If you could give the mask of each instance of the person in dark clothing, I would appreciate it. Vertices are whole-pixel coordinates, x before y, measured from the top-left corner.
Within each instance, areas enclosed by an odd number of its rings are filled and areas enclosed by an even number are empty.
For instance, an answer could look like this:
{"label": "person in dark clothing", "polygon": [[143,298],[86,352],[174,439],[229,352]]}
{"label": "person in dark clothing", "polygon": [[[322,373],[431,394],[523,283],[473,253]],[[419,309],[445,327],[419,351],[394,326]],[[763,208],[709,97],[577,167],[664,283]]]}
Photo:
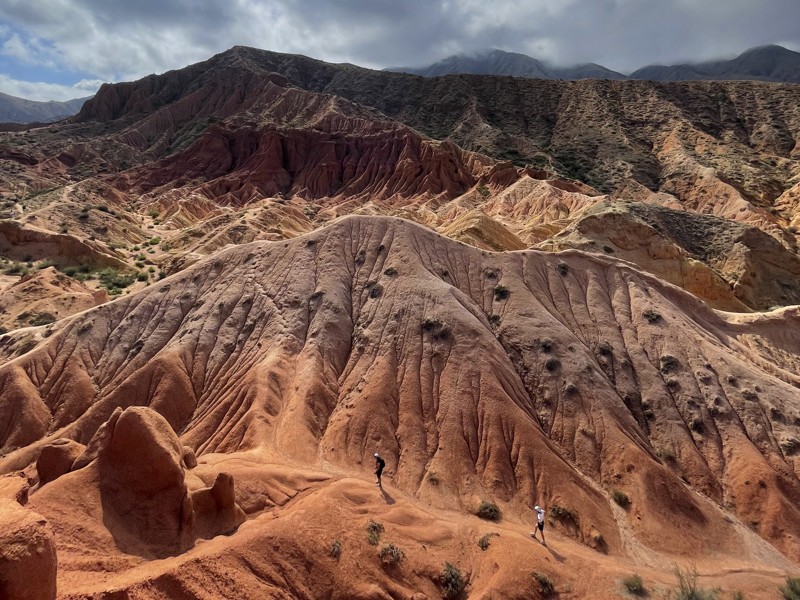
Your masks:
{"label": "person in dark clothing", "polygon": [[381,486],[381,475],[383,470],[385,466],[385,461],[380,456],[377,452],[373,454],[376,461],[376,467],[375,474],[377,478],[376,485]]}

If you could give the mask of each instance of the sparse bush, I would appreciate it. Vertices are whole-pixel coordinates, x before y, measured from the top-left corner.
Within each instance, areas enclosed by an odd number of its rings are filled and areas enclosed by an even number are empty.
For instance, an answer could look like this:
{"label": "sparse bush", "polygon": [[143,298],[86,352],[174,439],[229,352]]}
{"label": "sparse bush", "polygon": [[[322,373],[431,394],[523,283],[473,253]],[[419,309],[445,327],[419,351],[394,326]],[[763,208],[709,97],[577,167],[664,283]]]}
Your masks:
{"label": "sparse bush", "polygon": [[381,523],[370,520],[368,523],[366,528],[368,536],[368,541],[370,545],[377,546],[381,535],[384,531],[384,527]]}
{"label": "sparse bush", "polygon": [[144,282],[148,281],[149,277],[147,273],[141,272],[137,274],[136,279],[136,280],[140,282]]}
{"label": "sparse bush", "polygon": [[430,333],[434,340],[443,340],[448,338],[450,334],[450,330],[448,326],[438,319],[433,319],[427,318],[423,320],[422,327],[423,331]]}
{"label": "sparse bush", "polygon": [[604,245],[603,247],[603,251],[608,254],[610,254],[614,253],[614,249],[611,247],[607,245]]}
{"label": "sparse bush", "polygon": [[397,274],[397,270],[393,267],[388,267],[388,268],[384,270],[384,274],[388,276],[393,276]]}
{"label": "sparse bush", "polygon": [[504,300],[510,296],[510,292],[505,286],[499,285],[494,289],[494,296],[496,301]]}
{"label": "sparse bush", "polygon": [[739,591],[735,591],[732,595],[732,600],[745,600],[745,596],[743,592]]}
{"label": "sparse bush", "polygon": [[644,596],[646,593],[642,578],[637,573],[624,578],[622,582],[628,593],[638,596]]}
{"label": "sparse bush", "polygon": [[446,561],[441,578],[444,598],[450,600],[456,599],[461,597],[466,586],[466,582],[459,569],[450,563]]}
{"label": "sparse bush", "polygon": [[154,219],[159,217],[160,216],[160,212],[157,210],[150,210],[148,213],[149,216]]}
{"label": "sparse bush", "polygon": [[496,326],[500,324],[502,319],[500,315],[496,314],[491,314],[488,319],[490,324],[494,326]]}
{"label": "sparse bush", "polygon": [[578,393],[578,389],[576,385],[572,383],[567,383],[564,388],[564,394],[567,396],[572,396]]}
{"label": "sparse bush", "polygon": [[613,349],[610,343],[606,342],[601,342],[597,348],[597,352],[602,356],[611,356],[613,353]]}
{"label": "sparse bush", "polygon": [[56,316],[48,312],[38,313],[29,321],[32,326],[41,326],[50,324],[56,321]]}
{"label": "sparse bush", "polygon": [[554,585],[552,581],[546,574],[539,572],[533,572],[532,575],[534,579],[538,582],[541,595],[545,597],[550,597],[555,593],[555,589]]}
{"label": "sparse bush", "polygon": [[440,479],[438,475],[435,471],[429,471],[426,477],[428,481],[431,485],[437,485],[440,483]]}
{"label": "sparse bush", "polygon": [[559,367],[560,363],[557,359],[553,358],[549,358],[545,363],[545,367],[547,371],[551,372],[555,372]]}
{"label": "sparse bush", "polygon": [[661,373],[665,374],[675,370],[680,365],[678,359],[670,355],[665,355],[660,357],[660,369]]}
{"label": "sparse bush", "polygon": [[338,540],[334,540],[329,550],[329,553],[331,557],[338,560],[341,554],[341,542]]}
{"label": "sparse bush", "polygon": [[672,448],[666,447],[662,447],[657,450],[657,455],[665,462],[671,462],[676,460],[676,456],[675,452]]}
{"label": "sparse bush", "polygon": [[696,568],[692,566],[682,570],[678,565],[673,565],[673,571],[678,581],[678,588],[675,593],[675,600],[717,600],[718,594],[716,590],[706,590],[699,587],[697,582],[698,574]]}
{"label": "sparse bush", "polygon": [[577,518],[573,510],[567,507],[557,504],[553,504],[550,509],[550,516],[554,519],[562,521],[572,521],[573,523],[577,523]]}
{"label": "sparse bush", "polygon": [[491,543],[491,539],[500,534],[494,533],[487,533],[480,538],[477,543],[480,549],[484,551],[488,549]]}
{"label": "sparse bush", "polygon": [[392,543],[388,543],[383,546],[378,553],[381,563],[385,566],[394,566],[402,562],[404,555],[403,551]]}
{"label": "sparse bush", "polygon": [[563,262],[560,262],[556,267],[557,272],[562,276],[566,276],[569,272],[569,268],[567,264]]}
{"label": "sparse bush", "polygon": [[780,588],[781,597],[785,600],[800,600],[800,577],[787,577],[786,581],[786,585]]}
{"label": "sparse bush", "polygon": [[644,318],[649,322],[647,323],[653,324],[659,322],[662,318],[659,313],[652,309],[646,309],[642,314]]}
{"label": "sparse bush", "polygon": [[481,186],[477,188],[478,193],[484,198],[484,199],[489,197],[491,194],[490,190],[485,186]]}
{"label": "sparse bush", "polygon": [[627,508],[630,504],[630,498],[622,491],[615,488],[612,492],[612,498],[617,504],[623,508]]}
{"label": "sparse bush", "polygon": [[483,500],[480,504],[475,513],[481,519],[493,521],[499,521],[501,518],[501,509],[494,503],[489,501]]}

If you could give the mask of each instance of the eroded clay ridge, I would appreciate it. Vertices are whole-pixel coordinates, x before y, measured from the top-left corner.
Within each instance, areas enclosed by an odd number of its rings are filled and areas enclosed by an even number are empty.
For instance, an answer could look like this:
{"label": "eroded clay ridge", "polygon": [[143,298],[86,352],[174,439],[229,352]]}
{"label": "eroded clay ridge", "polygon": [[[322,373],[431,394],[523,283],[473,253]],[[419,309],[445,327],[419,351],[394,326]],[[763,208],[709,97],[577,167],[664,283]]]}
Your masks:
{"label": "eroded clay ridge", "polygon": [[794,560],[800,558],[800,484],[798,474],[800,325],[797,306],[759,315],[718,314],[688,294],[615,259],[575,252],[548,254],[535,251],[490,254],[448,239],[407,221],[382,217],[350,217],[290,242],[257,242],[226,250],[140,292],[64,320],[38,348],[0,368],[1,473],[31,465],[45,441],[67,437],[86,445],[117,407],[149,406],[164,416],[183,442],[200,455],[257,448],[274,458],[311,464],[368,465],[376,448],[385,455],[394,484],[411,493],[423,494],[430,471],[463,502],[488,493],[514,510],[533,498],[560,498],[581,509],[581,537],[599,529],[610,549],[620,545],[602,488],[626,490],[637,502],[636,536],[651,546],[681,518],[693,525],[675,543],[695,552],[712,529],[717,542],[731,530],[723,511],[732,511]]}

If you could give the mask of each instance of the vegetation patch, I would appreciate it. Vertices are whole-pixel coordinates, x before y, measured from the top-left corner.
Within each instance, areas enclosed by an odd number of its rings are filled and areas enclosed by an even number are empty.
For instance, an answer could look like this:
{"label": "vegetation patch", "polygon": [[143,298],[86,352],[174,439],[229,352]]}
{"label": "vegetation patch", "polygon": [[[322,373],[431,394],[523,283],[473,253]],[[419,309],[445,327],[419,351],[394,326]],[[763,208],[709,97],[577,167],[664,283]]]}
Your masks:
{"label": "vegetation patch", "polygon": [[379,542],[381,534],[384,532],[384,527],[381,523],[371,520],[368,523],[366,528],[368,541],[370,545],[377,546]]}
{"label": "vegetation patch", "polygon": [[383,546],[378,553],[381,563],[385,566],[389,567],[397,565],[403,560],[404,556],[403,551],[392,543],[388,543]]}
{"label": "vegetation patch", "polygon": [[491,539],[496,536],[499,536],[499,534],[492,532],[493,533],[488,533],[484,535],[478,540],[477,544],[480,549],[484,551],[488,549],[491,543]]}
{"label": "vegetation patch", "polygon": [[629,507],[631,502],[627,494],[620,490],[614,489],[612,492],[612,498],[620,507],[625,508]]}
{"label": "vegetation patch", "polygon": [[548,597],[552,596],[555,592],[555,587],[552,581],[546,574],[536,571],[535,570],[532,574],[533,577],[537,582],[539,586],[539,591],[543,597]]}
{"label": "vegetation patch", "polygon": [[338,560],[340,558],[342,546],[340,540],[334,540],[329,550],[329,553],[331,557]]}
{"label": "vegetation patch", "polygon": [[499,301],[507,299],[510,296],[510,292],[505,286],[499,285],[494,289],[494,294],[495,300]]}
{"label": "vegetation patch", "polygon": [[623,579],[622,583],[627,592],[636,596],[646,596],[646,591],[641,576],[634,574]]}
{"label": "vegetation patch", "polygon": [[483,500],[478,507],[475,513],[481,519],[492,521],[499,521],[502,517],[500,508],[494,503],[489,501]]}
{"label": "vegetation patch", "polygon": [[653,324],[660,322],[662,318],[659,313],[652,309],[647,309],[642,313],[644,317],[648,323]]}
{"label": "vegetation patch", "polygon": [[786,581],[786,585],[780,588],[780,593],[783,600],[800,600],[800,577],[787,577]]}
{"label": "vegetation patch", "polygon": [[719,595],[717,590],[709,590],[701,588],[697,582],[698,576],[697,569],[693,566],[682,569],[678,566],[674,564],[673,571],[677,579],[678,587],[674,596],[675,600],[717,600]]}
{"label": "vegetation patch", "polygon": [[574,511],[570,508],[557,504],[553,504],[550,508],[550,515],[553,519],[561,521],[570,521],[577,524],[577,516]]}
{"label": "vegetation patch", "polygon": [[443,597],[447,600],[461,598],[466,586],[466,581],[458,568],[449,562],[446,562],[441,576],[441,580],[443,589]]}

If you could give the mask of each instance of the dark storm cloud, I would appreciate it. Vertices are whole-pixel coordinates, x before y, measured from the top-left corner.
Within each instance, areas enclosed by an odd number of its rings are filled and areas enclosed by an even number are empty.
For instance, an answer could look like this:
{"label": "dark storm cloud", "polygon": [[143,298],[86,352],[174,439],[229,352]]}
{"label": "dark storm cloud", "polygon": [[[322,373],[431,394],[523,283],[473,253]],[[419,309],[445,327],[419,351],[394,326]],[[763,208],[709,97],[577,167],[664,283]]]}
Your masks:
{"label": "dark storm cloud", "polygon": [[19,61],[88,74],[88,79],[121,80],[195,63],[236,44],[307,55],[335,62],[350,62],[370,67],[413,66],[430,63],[447,55],[495,47],[520,52],[561,65],[593,61],[624,72],[652,63],[671,63],[731,56],[757,44],[780,43],[800,50],[800,1],[791,0],[534,0],[511,2],[504,0],[308,0],[245,1],[239,0],[4,0],[0,20],[0,55]]}

